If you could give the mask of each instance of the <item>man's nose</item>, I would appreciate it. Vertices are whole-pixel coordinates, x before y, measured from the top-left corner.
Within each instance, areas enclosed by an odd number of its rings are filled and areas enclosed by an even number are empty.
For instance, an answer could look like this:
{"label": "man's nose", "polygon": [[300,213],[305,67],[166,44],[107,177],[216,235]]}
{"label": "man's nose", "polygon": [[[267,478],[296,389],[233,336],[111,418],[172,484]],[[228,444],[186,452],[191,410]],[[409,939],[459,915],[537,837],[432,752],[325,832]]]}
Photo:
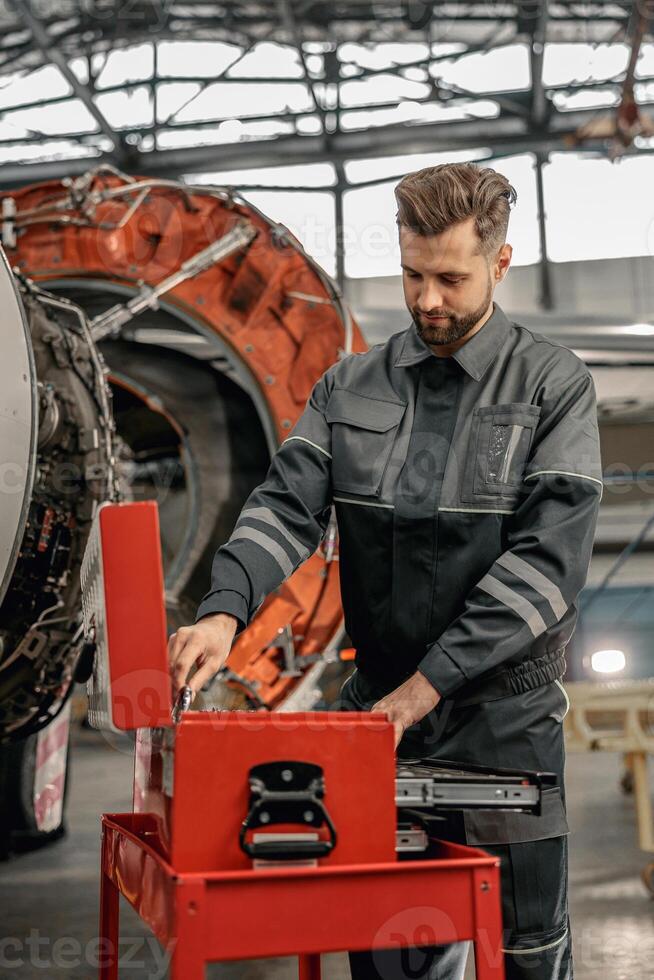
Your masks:
{"label": "man's nose", "polygon": [[430,284],[423,284],[419,298],[419,308],[424,312],[429,313],[430,310],[439,309],[444,306],[444,301],[442,289],[435,283]]}

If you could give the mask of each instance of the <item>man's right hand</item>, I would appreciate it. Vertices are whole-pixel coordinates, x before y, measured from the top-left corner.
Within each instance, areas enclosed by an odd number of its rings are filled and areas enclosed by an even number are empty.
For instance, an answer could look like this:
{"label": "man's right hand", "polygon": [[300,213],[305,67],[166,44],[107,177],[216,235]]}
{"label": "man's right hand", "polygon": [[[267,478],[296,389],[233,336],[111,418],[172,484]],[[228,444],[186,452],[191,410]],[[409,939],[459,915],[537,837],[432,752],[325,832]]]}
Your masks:
{"label": "man's right hand", "polygon": [[[188,685],[195,696],[202,687],[224,664],[229,654],[238,623],[237,618],[225,613],[216,613],[204,617],[192,626],[181,627],[170,636],[168,643],[168,653],[174,701],[183,686]],[[198,668],[189,680],[189,674],[194,665]]]}

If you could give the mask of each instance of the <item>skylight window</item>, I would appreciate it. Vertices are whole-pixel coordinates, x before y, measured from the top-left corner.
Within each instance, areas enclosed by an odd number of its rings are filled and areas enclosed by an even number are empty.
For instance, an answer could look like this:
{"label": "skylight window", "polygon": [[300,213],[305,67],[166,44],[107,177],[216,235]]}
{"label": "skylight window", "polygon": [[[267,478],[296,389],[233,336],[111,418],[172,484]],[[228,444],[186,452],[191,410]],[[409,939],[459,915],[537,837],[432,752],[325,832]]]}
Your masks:
{"label": "skylight window", "polygon": [[95,100],[98,107],[111,127],[116,130],[128,129],[140,126],[151,126],[153,122],[153,108],[149,88],[144,86],[124,91],[115,91],[99,94]]}
{"label": "skylight window", "polygon": [[445,83],[475,93],[526,90],[531,85],[528,47],[523,44],[512,44],[482,52],[477,52],[462,56],[454,60],[437,63],[430,67],[430,75],[441,80]]}
{"label": "skylight window", "polygon": [[612,91],[608,89],[588,89],[573,93],[554,92],[553,97],[553,104],[561,111],[567,111],[597,108],[607,108],[618,105],[620,101],[620,96],[617,91]]}
{"label": "skylight window", "polygon": [[[474,101],[459,101],[455,104],[404,102],[397,106],[381,109],[352,110],[342,113],[341,122],[343,130],[359,130],[402,122],[409,123],[420,123],[471,120],[483,118],[493,118],[500,114],[496,103],[489,100],[476,100]],[[407,132],[407,141],[411,135]]]}
{"label": "skylight window", "polygon": [[98,129],[96,122],[87,108],[78,99],[71,99],[48,106],[37,106],[27,109],[19,109],[5,114],[5,118],[14,125],[46,135],[60,135],[79,132],[92,133]]}
{"label": "skylight window", "polygon": [[243,169],[222,171],[200,174],[188,174],[183,178],[190,183],[213,184],[227,184],[236,186],[245,185],[263,185],[296,187],[301,186],[326,187],[335,184],[335,174],[333,165],[329,163],[316,163],[318,164]]}
{"label": "skylight window", "polygon": [[636,83],[634,87],[634,93],[637,102],[643,104],[647,104],[654,101],[654,82],[646,82]]}
{"label": "skylight window", "polygon": [[310,115],[308,116],[302,116],[295,121],[295,125],[298,133],[302,135],[314,135],[322,132],[322,124],[320,118],[315,115]]}
{"label": "skylight window", "polygon": [[58,68],[53,65],[48,65],[28,73],[16,75],[0,88],[0,109],[12,108],[44,98],[58,98],[67,96],[71,94],[71,89]]}
{"label": "skylight window", "polygon": [[554,154],[549,165],[544,168],[544,184],[547,202],[547,223],[548,251],[552,259],[559,262],[646,255],[654,254],[654,223],[650,209],[645,204],[651,197],[653,160],[648,156],[641,158],[625,158],[616,163],[603,159],[594,159],[575,154]]}
{"label": "skylight window", "polygon": [[12,114],[3,114],[0,120],[0,140],[3,141],[27,139],[31,135],[30,131],[26,126],[18,124],[18,121],[13,118]]}
{"label": "skylight window", "polygon": [[260,76],[272,78],[286,78],[293,79],[302,78],[304,73],[297,50],[291,47],[272,42],[260,42],[237,63],[229,72],[230,77],[253,77]]}
{"label": "skylight window", "polygon": [[316,259],[323,269],[331,275],[335,275],[335,219],[334,198],[331,193],[324,192],[272,191],[254,191],[246,193],[245,197],[272,219],[283,223],[300,241],[307,252]]}
{"label": "skylight window", "polygon": [[490,151],[487,147],[470,150],[438,153],[406,154],[395,156],[348,161],[344,168],[347,179],[351,182],[367,181],[400,175],[426,167],[449,162],[466,162],[476,160],[490,155]]}
{"label": "skylight window", "polygon": [[235,82],[231,83],[217,82],[208,86],[204,91],[176,116],[179,122],[195,122],[206,119],[217,119],[236,116],[246,120],[247,116],[306,111],[313,109],[313,103],[305,85],[293,82],[283,82],[276,84],[249,82]]}
{"label": "skylight window", "polygon": [[543,81],[546,86],[560,86],[578,82],[608,80],[626,70],[629,54],[628,45],[618,43],[593,45],[584,43],[549,43],[545,45],[543,71]]}
{"label": "skylight window", "polygon": [[157,88],[157,121],[162,122],[174,116],[195,98],[201,90],[201,84],[194,82],[173,81],[169,82],[161,82]]}
{"label": "skylight window", "polygon": [[636,69],[636,77],[650,76],[654,76],[654,43],[650,42],[646,42],[641,45],[639,56]]}
{"label": "skylight window", "polygon": [[341,104],[345,107],[356,107],[394,101],[398,99],[423,99],[429,96],[431,89],[430,85],[401,78],[394,75],[379,74],[362,80],[347,81],[341,84]]}
{"label": "skylight window", "polygon": [[133,81],[139,81],[152,78],[154,68],[154,58],[153,45],[146,43],[122,49],[115,49],[109,52],[99,75],[96,80],[96,87],[100,89],[124,84]]}
{"label": "skylight window", "polygon": [[385,68],[392,64],[404,64],[429,58],[429,45],[421,43],[393,43],[389,42],[366,45],[358,43],[345,43],[340,45],[338,51],[339,60],[346,63],[353,63],[362,68],[376,70]]}
{"label": "skylight window", "polygon": [[163,130],[157,134],[157,148],[162,149],[218,144],[232,144],[290,134],[294,131],[292,123],[275,120],[262,120],[242,123],[238,120],[227,120],[213,127],[195,128],[191,127],[177,130]]}
{"label": "skylight window", "polygon": [[158,71],[161,76],[181,77],[190,76],[215,77],[225,71],[242,54],[242,48],[236,45],[213,41],[161,41],[158,45]]}
{"label": "skylight window", "polygon": [[80,144],[72,140],[49,140],[34,144],[26,144],[22,146],[0,146],[0,164],[39,161],[50,161],[74,159],[78,157],[85,158],[91,158],[99,156],[101,151],[108,152],[111,148],[111,143],[107,140],[96,145]]}

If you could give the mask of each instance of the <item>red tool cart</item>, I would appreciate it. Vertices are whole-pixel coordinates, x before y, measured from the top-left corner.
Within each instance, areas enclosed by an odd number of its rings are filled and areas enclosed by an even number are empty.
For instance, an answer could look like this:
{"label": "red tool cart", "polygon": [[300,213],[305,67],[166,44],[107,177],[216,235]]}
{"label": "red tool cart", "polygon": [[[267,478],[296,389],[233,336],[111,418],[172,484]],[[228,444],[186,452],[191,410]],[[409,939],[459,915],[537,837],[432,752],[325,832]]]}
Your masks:
{"label": "red tool cart", "polygon": [[154,503],[105,504],[98,512],[82,570],[85,630],[96,642],[95,672],[90,685],[90,714],[93,725],[114,730],[136,730],[133,813],[103,815],[100,935],[106,955],[99,975],[102,980],[118,979],[119,894],[123,895],[170,953],[170,980],[201,980],[207,962],[298,955],[300,978],[319,980],[321,952],[428,945],[473,940],[478,980],[504,980],[498,860],[477,849],[433,841],[429,859],[397,860],[397,820],[393,729],[383,716],[353,713],[183,712],[176,723],[172,720],[157,511]]}

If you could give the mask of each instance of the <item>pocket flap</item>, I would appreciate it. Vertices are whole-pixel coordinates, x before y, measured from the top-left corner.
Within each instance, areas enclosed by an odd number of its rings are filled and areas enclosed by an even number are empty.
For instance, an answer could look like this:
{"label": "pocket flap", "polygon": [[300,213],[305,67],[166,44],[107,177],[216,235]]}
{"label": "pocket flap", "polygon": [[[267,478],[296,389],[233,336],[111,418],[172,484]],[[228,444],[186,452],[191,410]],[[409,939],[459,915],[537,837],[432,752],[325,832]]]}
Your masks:
{"label": "pocket flap", "polygon": [[495,422],[501,424],[520,424],[526,427],[534,428],[541,414],[541,410],[539,406],[528,403],[507,403],[474,408],[474,415],[483,419],[490,418]]}
{"label": "pocket flap", "polygon": [[570,832],[559,787],[545,787],[542,791],[542,807],[540,815],[505,811],[465,811],[464,816],[466,835],[466,843],[474,845],[512,843],[542,840],[565,835]]}
{"label": "pocket flap", "polygon": [[340,422],[377,432],[384,432],[399,424],[406,407],[404,403],[388,401],[358,394],[352,390],[341,388],[334,388],[326,406],[325,416],[327,423]]}

